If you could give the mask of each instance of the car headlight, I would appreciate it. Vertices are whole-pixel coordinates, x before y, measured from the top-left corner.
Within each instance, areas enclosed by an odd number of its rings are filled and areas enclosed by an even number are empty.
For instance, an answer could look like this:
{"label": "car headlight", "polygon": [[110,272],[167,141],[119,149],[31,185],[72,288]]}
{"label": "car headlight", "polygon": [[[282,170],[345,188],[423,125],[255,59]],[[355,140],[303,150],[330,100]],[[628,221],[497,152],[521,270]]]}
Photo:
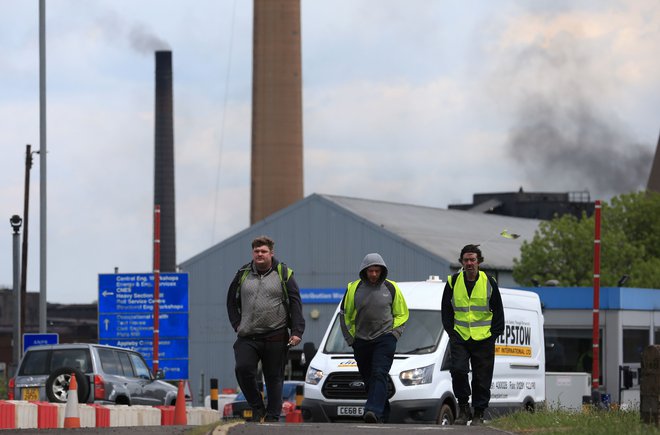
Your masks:
{"label": "car headlight", "polygon": [[307,371],[306,376],[305,382],[309,384],[316,385],[320,382],[324,375],[323,371],[314,368],[310,366]]}
{"label": "car headlight", "polygon": [[435,364],[431,364],[431,365],[424,367],[414,369],[401,372],[399,376],[401,383],[406,386],[416,385],[427,384],[432,382],[433,372]]}

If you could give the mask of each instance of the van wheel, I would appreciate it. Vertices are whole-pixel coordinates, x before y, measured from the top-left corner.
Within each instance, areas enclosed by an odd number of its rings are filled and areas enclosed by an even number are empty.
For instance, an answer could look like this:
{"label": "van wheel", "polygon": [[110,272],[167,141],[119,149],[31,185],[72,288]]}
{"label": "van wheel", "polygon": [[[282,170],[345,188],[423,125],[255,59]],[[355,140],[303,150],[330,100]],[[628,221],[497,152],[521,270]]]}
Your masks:
{"label": "van wheel", "polygon": [[59,403],[66,403],[72,374],[75,375],[78,386],[78,400],[80,404],[86,402],[89,392],[89,383],[87,378],[79,369],[67,367],[63,367],[54,371],[48,378],[46,382],[46,394],[50,402]]}
{"label": "van wheel", "polygon": [[454,421],[454,413],[450,405],[446,404],[443,404],[440,409],[439,416],[438,414],[437,424],[442,425],[452,425]]}

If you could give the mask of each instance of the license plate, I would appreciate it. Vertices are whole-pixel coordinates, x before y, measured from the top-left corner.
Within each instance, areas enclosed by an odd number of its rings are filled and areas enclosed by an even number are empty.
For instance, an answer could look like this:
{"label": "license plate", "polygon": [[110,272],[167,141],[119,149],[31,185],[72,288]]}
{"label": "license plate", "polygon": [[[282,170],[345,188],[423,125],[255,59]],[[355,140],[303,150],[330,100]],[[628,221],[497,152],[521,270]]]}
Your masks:
{"label": "license plate", "polygon": [[338,406],[337,409],[337,415],[342,416],[362,416],[364,413],[364,407],[358,406]]}
{"label": "license plate", "polygon": [[252,410],[250,409],[246,409],[245,411],[244,409],[242,415],[244,419],[247,419],[252,418],[253,414]]}
{"label": "license plate", "polygon": [[23,388],[22,391],[22,400],[29,401],[39,401],[39,388]]}

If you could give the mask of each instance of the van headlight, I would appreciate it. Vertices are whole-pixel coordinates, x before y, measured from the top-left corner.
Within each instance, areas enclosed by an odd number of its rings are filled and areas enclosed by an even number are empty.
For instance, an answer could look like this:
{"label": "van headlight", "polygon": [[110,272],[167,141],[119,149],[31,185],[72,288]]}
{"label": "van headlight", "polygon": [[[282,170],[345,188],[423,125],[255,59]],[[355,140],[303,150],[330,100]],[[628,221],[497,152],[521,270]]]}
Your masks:
{"label": "van headlight", "polygon": [[406,386],[418,385],[432,383],[433,372],[435,364],[430,365],[425,367],[412,369],[413,370],[402,371],[399,376],[401,383]]}
{"label": "van headlight", "polygon": [[316,385],[320,382],[324,375],[323,371],[314,368],[310,366],[307,371],[306,375],[305,382],[309,384]]}

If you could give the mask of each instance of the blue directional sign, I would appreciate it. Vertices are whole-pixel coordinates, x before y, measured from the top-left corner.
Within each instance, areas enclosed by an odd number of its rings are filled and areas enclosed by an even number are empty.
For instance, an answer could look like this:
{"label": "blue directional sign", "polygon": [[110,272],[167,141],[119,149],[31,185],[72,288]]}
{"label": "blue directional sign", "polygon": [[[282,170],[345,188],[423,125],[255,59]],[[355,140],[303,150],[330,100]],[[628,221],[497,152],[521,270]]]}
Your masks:
{"label": "blue directional sign", "polygon": [[23,353],[31,346],[44,345],[58,344],[59,340],[59,334],[55,333],[23,333]]}
{"label": "blue directional sign", "polygon": [[[146,360],[153,360],[153,340],[148,340],[114,339],[111,340],[106,340],[105,344],[131,349],[140,352]],[[188,341],[185,339],[159,339],[159,361],[167,355],[177,355],[181,358],[188,358]]]}
{"label": "blue directional sign", "polygon": [[[118,338],[122,339],[135,338],[147,338],[151,339],[153,336],[153,313],[126,313],[114,314],[99,314],[99,335],[103,338]],[[159,325],[160,337],[173,337],[188,338],[188,313],[159,313]]]}
{"label": "blue directional sign", "polygon": [[[153,274],[100,274],[99,279],[99,313],[142,312],[153,312],[154,283]],[[188,312],[188,274],[162,273],[159,280],[159,312]]]}
{"label": "blue directional sign", "polygon": [[[154,274],[144,273],[142,274],[99,274],[99,343],[133,349],[141,353],[151,367],[153,361],[154,291]],[[188,379],[188,338],[189,334],[188,319],[188,274],[162,273],[159,280],[159,368],[163,368],[167,379]]]}

